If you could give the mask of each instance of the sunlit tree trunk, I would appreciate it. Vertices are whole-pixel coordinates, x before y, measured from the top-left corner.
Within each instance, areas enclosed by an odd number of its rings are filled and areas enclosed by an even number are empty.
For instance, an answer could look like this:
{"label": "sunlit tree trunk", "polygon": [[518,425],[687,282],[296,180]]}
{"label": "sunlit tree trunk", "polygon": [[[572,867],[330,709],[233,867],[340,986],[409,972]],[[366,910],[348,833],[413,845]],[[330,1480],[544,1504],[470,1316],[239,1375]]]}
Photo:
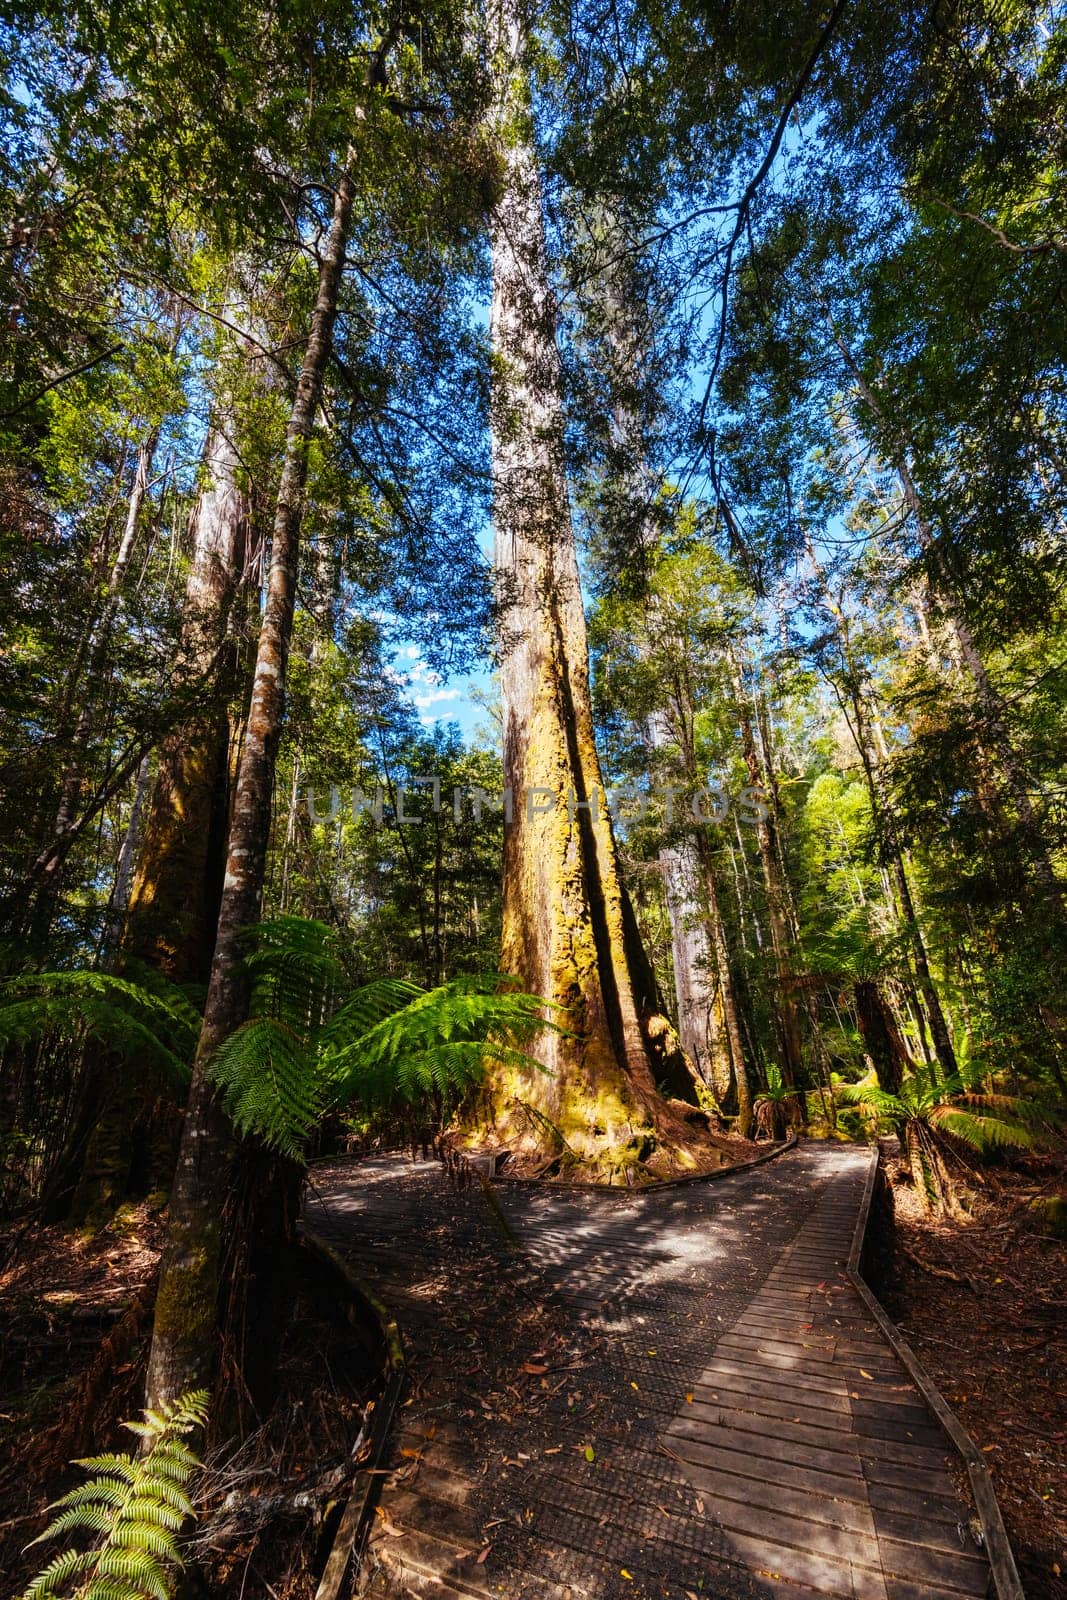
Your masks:
{"label": "sunlit tree trunk", "polygon": [[684,1148],[687,1135],[656,1093],[654,1031],[635,997],[633,943],[593,734],[585,622],[563,454],[562,376],[526,73],[527,31],[515,0],[490,5],[489,47],[494,83],[493,130],[500,156],[498,199],[492,216],[493,294],[491,321],[495,560],[500,582],[505,781],[513,796],[513,816],[505,831],[502,965],[528,988],[555,1002],[572,1036],[552,1036],[543,1047],[545,1073],[498,1070],[488,1086],[484,1104],[496,1137],[546,1156],[564,1149],[580,1162],[605,1169]]}
{"label": "sunlit tree trunk", "polygon": [[699,859],[690,839],[665,846],[658,854],[671,930],[674,979],[681,1044],[720,1105],[730,1093],[732,1065],[725,1025],[717,965],[709,936],[707,911],[702,898]]}

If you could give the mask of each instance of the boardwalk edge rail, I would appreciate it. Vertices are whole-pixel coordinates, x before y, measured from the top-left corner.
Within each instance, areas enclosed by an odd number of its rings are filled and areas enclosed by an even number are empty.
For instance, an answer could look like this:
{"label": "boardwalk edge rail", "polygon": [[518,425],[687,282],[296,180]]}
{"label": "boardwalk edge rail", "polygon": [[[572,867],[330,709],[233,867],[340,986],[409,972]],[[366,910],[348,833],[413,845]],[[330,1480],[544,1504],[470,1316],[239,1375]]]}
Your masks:
{"label": "boardwalk edge rail", "polygon": [[860,1266],[879,1163],[879,1153],[876,1148],[871,1153],[863,1197],[855,1226],[846,1269],[848,1278],[887,1341],[906,1369],[950,1441],[965,1463],[984,1537],[985,1547],[993,1578],[997,1600],[1026,1600],[988,1467],[973,1441],[943,1397],[928,1373],[861,1275]]}
{"label": "boardwalk edge rail", "polygon": [[393,1417],[407,1374],[405,1353],[399,1327],[389,1310],[360,1279],[338,1251],[306,1224],[301,1224],[300,1239],[303,1248],[338,1281],[342,1290],[377,1327],[383,1353],[382,1366],[383,1388],[374,1405],[368,1453],[357,1467],[355,1481],[343,1511],[314,1600],[337,1600],[348,1573],[356,1569],[377,1498],[382,1458],[391,1432]]}

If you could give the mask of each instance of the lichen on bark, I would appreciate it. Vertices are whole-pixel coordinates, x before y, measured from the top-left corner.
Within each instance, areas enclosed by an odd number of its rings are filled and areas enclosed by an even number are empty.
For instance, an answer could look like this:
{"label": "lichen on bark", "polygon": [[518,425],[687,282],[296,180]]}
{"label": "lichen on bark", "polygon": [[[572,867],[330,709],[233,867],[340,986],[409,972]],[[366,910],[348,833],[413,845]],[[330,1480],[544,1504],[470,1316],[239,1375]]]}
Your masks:
{"label": "lichen on bark", "polygon": [[502,968],[558,1007],[555,1017],[565,1031],[545,1035],[539,1050],[542,1072],[498,1066],[485,1085],[471,1137],[490,1135],[532,1156],[553,1157],[553,1128],[575,1164],[605,1179],[635,1167],[657,1174],[698,1165],[702,1140],[658,1092],[653,1066],[668,1059],[656,1004],[638,1002],[639,966],[627,928],[627,907],[593,732],[586,629],[563,451],[562,376],[544,228],[540,177],[527,108],[525,20],[514,0],[502,0],[489,11],[489,54],[496,82],[491,124],[499,153],[500,179],[493,216],[492,395],[495,561],[499,582],[505,780],[514,795],[513,817],[505,832]]}

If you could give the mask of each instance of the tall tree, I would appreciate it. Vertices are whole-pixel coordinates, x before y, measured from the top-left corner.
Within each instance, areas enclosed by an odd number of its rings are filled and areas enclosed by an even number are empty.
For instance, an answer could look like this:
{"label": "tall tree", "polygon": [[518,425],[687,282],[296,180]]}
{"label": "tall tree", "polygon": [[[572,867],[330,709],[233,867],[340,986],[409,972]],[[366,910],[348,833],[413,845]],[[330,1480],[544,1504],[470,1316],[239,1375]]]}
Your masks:
{"label": "tall tree", "polygon": [[504,770],[514,810],[505,834],[502,966],[556,1005],[568,1031],[552,1037],[540,1076],[500,1069],[488,1086],[482,1110],[500,1137],[548,1158],[561,1153],[604,1173],[638,1159],[659,1167],[692,1159],[693,1138],[656,1093],[656,1075],[665,1039],[620,873],[593,730],[585,618],[565,467],[563,383],[529,81],[530,21],[523,0],[495,0],[489,9],[489,51],[493,88],[491,130],[499,151],[499,191],[491,219],[493,294],[491,321],[495,561],[500,581]]}
{"label": "tall tree", "polygon": [[[331,219],[320,251],[317,290],[290,415],[272,533],[264,609],[259,633],[249,713],[237,779],[220,910],[202,1031],[196,1056],[170,1204],[147,1378],[148,1403],[157,1405],[214,1379],[219,1352],[217,1331],[224,1247],[223,1222],[233,1171],[233,1134],[206,1069],[221,1043],[244,1020],[248,989],[241,956],[241,935],[259,915],[271,819],[275,769],[284,709],[286,670],[293,623],[301,522],[309,451],[331,350],[356,185],[357,147],[348,146],[337,177]],[[384,87],[386,62],[399,28],[396,22],[374,49],[365,87],[371,101]],[[285,1175],[278,1177],[267,1203],[286,1205]],[[256,1331],[245,1327],[245,1339],[256,1338]]]}

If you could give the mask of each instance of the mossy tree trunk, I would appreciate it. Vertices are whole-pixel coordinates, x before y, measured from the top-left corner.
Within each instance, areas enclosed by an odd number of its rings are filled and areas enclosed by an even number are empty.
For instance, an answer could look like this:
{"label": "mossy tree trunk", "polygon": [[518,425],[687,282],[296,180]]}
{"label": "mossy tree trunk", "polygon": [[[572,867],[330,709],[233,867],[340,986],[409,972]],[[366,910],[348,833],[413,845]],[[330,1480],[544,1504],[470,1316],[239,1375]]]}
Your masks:
{"label": "mossy tree trunk", "polygon": [[880,1087],[889,1094],[899,1093],[905,1073],[913,1069],[913,1065],[890,1010],[877,982],[870,979],[855,981],[854,990],[856,1018],[863,1044],[874,1066]]}
{"label": "mossy tree trunk", "polygon": [[514,0],[501,0],[489,8],[489,47],[494,79],[493,131],[499,147],[500,185],[492,219],[493,295],[491,322],[495,556],[500,585],[505,781],[513,797],[512,819],[505,829],[502,965],[529,989],[555,1002],[570,1036],[547,1036],[541,1049],[545,1073],[498,1069],[488,1085],[482,1108],[499,1139],[547,1156],[565,1150],[580,1163],[609,1172],[633,1159],[691,1162],[688,1134],[656,1091],[656,1042],[661,1024],[638,1004],[625,932],[624,892],[594,739],[585,620],[564,463],[562,380],[525,60],[528,42],[525,19]]}
{"label": "mossy tree trunk", "polygon": [[[241,754],[207,1001],[185,1117],[162,1262],[147,1380],[148,1404],[158,1405],[190,1388],[213,1383],[223,1341],[238,1376],[244,1367],[241,1349],[234,1351],[219,1324],[219,1309],[233,1304],[223,1280],[223,1261],[241,1259],[222,1223],[232,1194],[235,1148],[230,1129],[206,1070],[220,1043],[246,1018],[248,998],[240,945],[242,930],[257,920],[260,910],[295,601],[301,523],[309,447],[330,353],[355,189],[351,173],[356,153],[350,149],[337,182],[330,226],[321,246],[317,294],[291,411],[275,512],[265,602],[258,643],[248,721]],[[294,1199],[293,1187],[283,1180],[261,1198],[264,1207]],[[264,1231],[285,1238],[272,1215]],[[241,1227],[247,1232],[256,1222],[246,1217]],[[246,1337],[257,1338],[255,1326],[245,1328]]]}

